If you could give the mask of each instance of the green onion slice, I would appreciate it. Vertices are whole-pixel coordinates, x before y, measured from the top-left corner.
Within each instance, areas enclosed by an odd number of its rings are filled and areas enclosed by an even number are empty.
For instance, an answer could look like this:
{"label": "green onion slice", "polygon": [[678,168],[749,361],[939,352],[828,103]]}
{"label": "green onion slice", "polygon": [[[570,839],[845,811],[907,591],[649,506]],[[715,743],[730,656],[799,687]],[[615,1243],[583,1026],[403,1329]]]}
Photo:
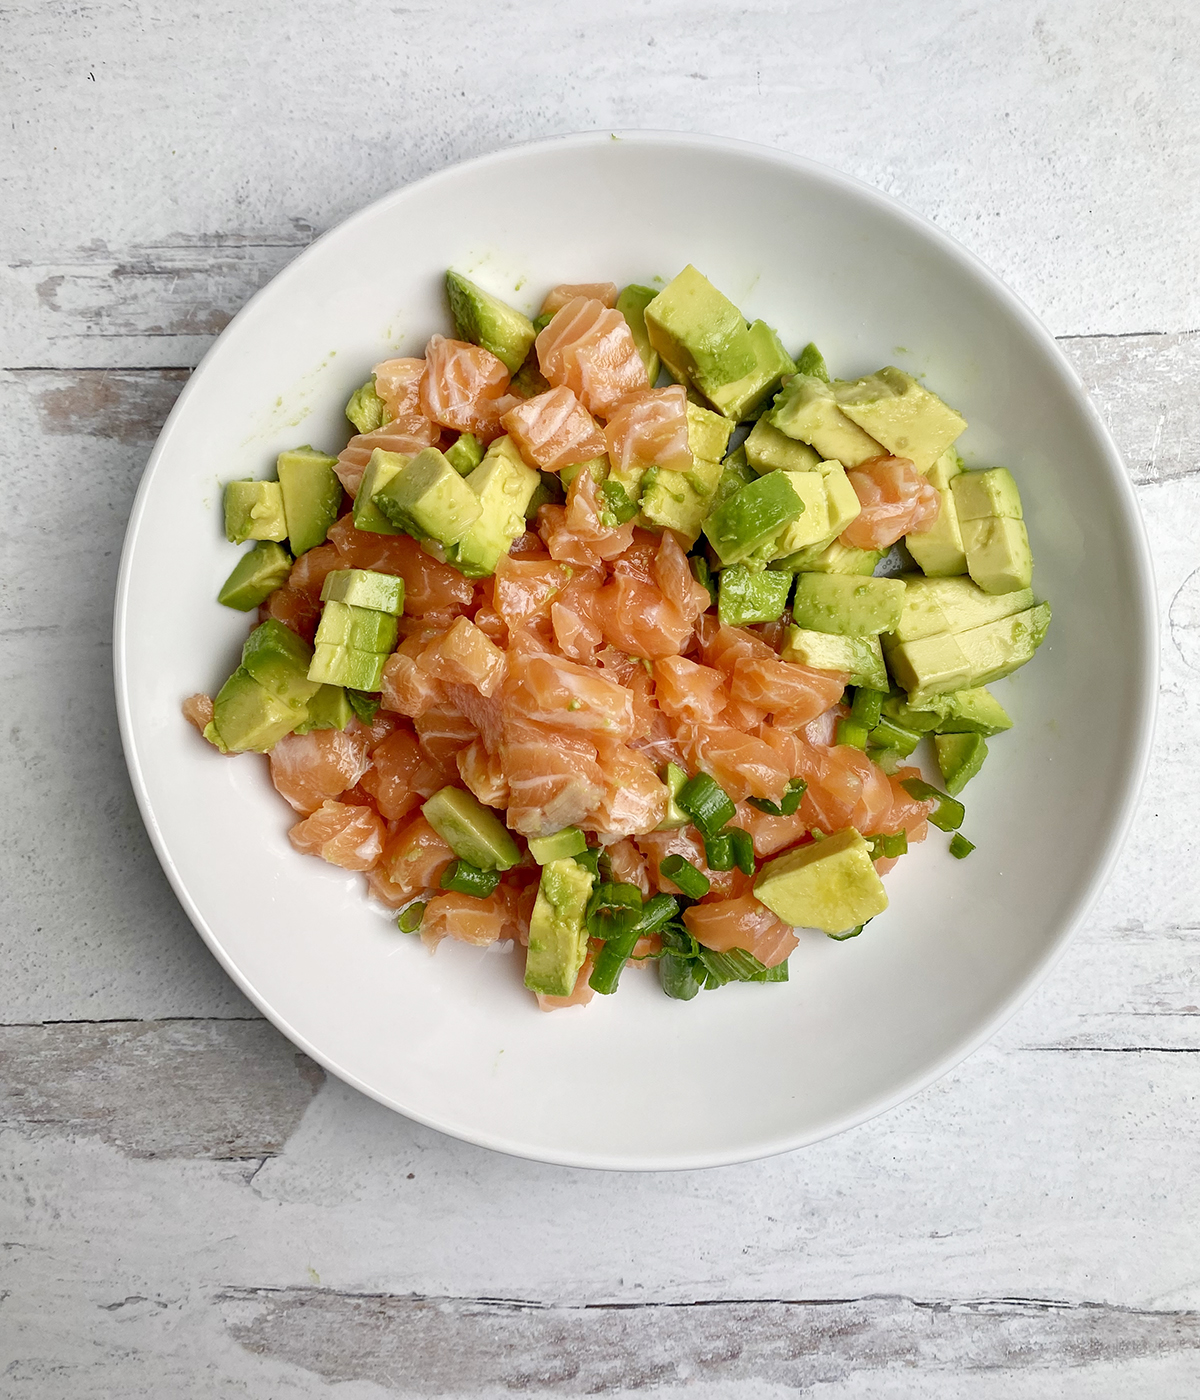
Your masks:
{"label": "green onion slice", "polygon": [[917,801],[938,801],[938,806],[927,819],[943,831],[954,831],[960,826],[965,816],[965,807],[959,802],[921,779],[910,778],[902,780],[902,787]]}

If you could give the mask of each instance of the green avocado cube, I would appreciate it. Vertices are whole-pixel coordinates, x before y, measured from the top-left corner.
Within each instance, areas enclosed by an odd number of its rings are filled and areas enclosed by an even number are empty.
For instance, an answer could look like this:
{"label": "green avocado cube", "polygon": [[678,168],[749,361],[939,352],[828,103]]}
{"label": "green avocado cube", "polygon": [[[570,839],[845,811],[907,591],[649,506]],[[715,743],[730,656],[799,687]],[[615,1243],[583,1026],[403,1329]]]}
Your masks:
{"label": "green avocado cube", "polygon": [[544,837],[528,839],[528,846],[530,854],[539,866],[544,866],[555,860],[573,858],[587,850],[587,839],[578,827],[571,826]]}
{"label": "green avocado cube", "polygon": [[653,386],[658,378],[660,367],[660,358],[650,341],[646,324],[645,309],[658,294],[654,289],[632,283],[622,290],[616,300],[615,307],[626,320],[635,344],[645,366],[649,383]]}
{"label": "green avocado cube", "polygon": [[961,459],[953,449],[948,449],[928,471],[927,480],[938,490],[940,501],[939,514],[932,527],[924,532],[908,534],[905,538],[905,544],[913,558],[927,577],[949,577],[967,573],[967,560],[951,483],[963,470]]}
{"label": "green avocado cube", "polygon": [[256,481],[248,479],[229,482],[224,489],[223,501],[226,538],[232,543],[239,544],[251,539],[281,542],[288,537],[281,485],[276,481]]}
{"label": "green avocado cube", "polygon": [[306,717],[303,706],[298,708],[279,699],[256,680],[244,666],[239,666],[224,684],[214,700],[214,715],[211,725],[218,746],[229,752],[267,752],[283,737],[294,729]]}
{"label": "green avocado cube", "polygon": [[[522,366],[512,378],[509,385],[509,391],[517,396],[527,399],[548,391],[552,386],[541,372],[535,348],[530,352]],[[536,330],[542,329],[535,320],[534,325]],[[455,461],[456,469],[462,470],[461,466]]]}
{"label": "green avocado cube", "polygon": [[374,503],[373,496],[381,490],[407,465],[411,458],[403,454],[393,453],[378,448],[373,450],[360,482],[352,507],[352,516],[355,528],[362,531],[390,535],[397,535],[404,532],[389,521]]}
{"label": "green avocado cube", "polygon": [[354,710],[344,688],[337,685],[321,684],[307,704],[307,718],[295,729],[298,734],[320,729],[344,730],[354,716]]}
{"label": "green avocado cube", "polygon": [[701,406],[688,402],[686,409],[689,447],[695,458],[718,462],[724,458],[735,424],[725,417]]}
{"label": "green avocado cube", "polygon": [[389,653],[395,648],[398,632],[398,619],[390,613],[329,600],[324,606],[315,639],[317,643],[351,647],[362,650]]}
{"label": "green avocado cube", "polygon": [[829,500],[825,477],[818,471],[785,471],[785,475],[804,504],[804,512],[783,529],[771,542],[772,558],[789,557],[802,550],[827,543],[834,532],[830,527]]}
{"label": "green avocado cube", "polygon": [[397,617],[403,614],[404,600],[404,580],[400,577],[366,569],[333,570],[327,575],[321,591],[321,600],[326,603],[333,601],[392,614]]}
{"label": "green avocado cube", "polygon": [[712,404],[734,422],[752,418],[777,392],[784,377],[795,373],[795,366],[775,331],[759,319],[749,326],[748,337],[755,356],[754,366],[749,373],[729,382],[704,391]]}
{"label": "green avocado cube", "polygon": [[792,580],[791,574],[771,570],[751,571],[742,563],[721,570],[719,577],[718,614],[722,625],[739,627],[756,623],[776,621],[784,613]]}
{"label": "green avocado cube", "polygon": [[218,603],[245,612],[253,610],[286,581],[293,563],[292,557],[278,542],[260,541],[239,560],[218,593]]}
{"label": "green avocado cube", "polygon": [[835,459],[820,461],[818,469],[824,477],[827,499],[831,533],[838,536],[861,512],[862,506],[841,462]]}
{"label": "green avocado cube", "polygon": [[565,490],[579,473],[586,468],[590,471],[594,481],[600,483],[607,479],[610,471],[610,465],[608,456],[604,454],[595,458],[579,463],[575,463],[564,465],[558,473],[559,481]]}
{"label": "green avocado cube", "polygon": [[998,517],[964,521],[960,524],[969,575],[986,593],[1004,595],[1028,590],[1032,580],[1033,560],[1024,520]]}
{"label": "green avocado cube", "polygon": [[1018,488],[1010,472],[1004,468],[995,468],[982,471],[960,472],[953,475],[951,482],[959,521],[964,522],[990,518],[1023,519],[1023,510]]}
{"label": "green avocado cube", "polygon": [[671,529],[685,539],[690,546],[699,538],[702,523],[714,505],[724,470],[722,463],[695,458],[690,472],[661,469],[643,489],[640,504],[642,516],[649,526],[658,530]]}
{"label": "green avocado cube", "polygon": [[475,435],[467,432],[461,434],[450,447],[445,450],[446,459],[460,475],[467,476],[482,462],[485,452],[484,446]]}
{"label": "green avocado cube", "polygon": [[836,538],[827,543],[815,545],[774,562],[771,568],[784,569],[794,572],[819,572],[871,576],[882,555],[882,551],[868,551],[841,544]]}
{"label": "green avocado cube", "polygon": [[900,642],[916,641],[943,633],[966,631],[1033,606],[1033,595],[1029,589],[1001,595],[988,595],[969,577],[929,578],[914,574],[899,575],[905,586],[904,602],[900,618],[893,630],[893,640]]}
{"label": "green avocado cube", "polygon": [[833,386],[836,399],[843,413],[895,456],[908,459],[924,474],[966,429],[966,421],[937,396],[923,387],[912,376],[893,366],[888,366],[874,374],[852,381],[838,381]]}
{"label": "green avocado cube", "polygon": [[469,578],[487,577],[493,574],[501,556],[506,555],[517,538],[525,533],[527,508],[541,482],[540,474],[525,464],[511,438],[506,435],[494,440],[480,464],[465,480],[465,485],[478,501],[480,509],[476,519],[460,540],[446,548],[446,560]]}
{"label": "green avocado cube", "polygon": [[660,775],[668,791],[667,810],[655,830],[669,830],[688,825],[692,822],[692,817],[679,806],[678,798],[689,779],[685,770],[673,762],[668,761],[662,768]]}
{"label": "green avocado cube", "polygon": [[503,362],[511,375],[517,372],[525,360],[537,333],[529,318],[460,274],[450,270],[446,273],[446,287],[457,338],[477,344],[490,352]]}
{"label": "green avocado cube", "polygon": [[754,425],[744,443],[747,461],[759,474],[771,470],[787,470],[795,472],[815,471],[821,459],[813,448],[788,436],[778,429],[765,414]]}
{"label": "green avocado cube", "polygon": [[517,864],[522,856],[508,830],[494,811],[480,803],[470,792],[447,785],[423,803],[422,811],[427,821],[460,858],[482,869],[504,871]]}
{"label": "green avocado cube", "polygon": [[707,280],[695,267],[690,264],[646,305],[644,314],[649,341],[677,380],[689,380],[712,401],[712,392],[752,374],[757,366],[756,349],[750,338],[748,326],[739,309]]}
{"label": "green avocado cube", "polygon": [[418,539],[433,539],[445,546],[457,543],[480,517],[480,500],[437,448],[430,447],[421,451],[371,499],[387,520]]}
{"label": "green avocado cube", "polygon": [[390,414],[385,402],[377,392],[375,377],[373,373],[370,378],[352,394],[345,408],[345,416],[353,425],[359,434],[366,434],[377,430],[390,420]]}
{"label": "green avocado cube", "polygon": [[346,645],[317,642],[308,674],[310,681],[339,686],[366,692],[375,692],[381,689],[383,670],[388,657],[387,653],[356,648]]}
{"label": "green avocado cube", "polygon": [[961,632],[940,634],[908,642],[889,642],[887,661],[898,683],[908,692],[910,705],[918,708],[947,693],[982,686],[1010,674],[1030,660],[1047,633],[1051,616],[1049,604],[1044,603]]}
{"label": "green avocado cube", "polygon": [[946,792],[952,796],[957,796],[973,776],[977,774],[988,754],[987,744],[983,736],[977,733],[963,732],[959,733],[939,733],[934,736],[934,746],[936,759],[945,784]]}
{"label": "green avocado cube", "polygon": [[864,577],[835,573],[805,572],[797,575],[792,610],[794,620],[800,627],[815,631],[852,636],[874,635],[894,630],[904,605],[905,587],[899,579]]}
{"label": "green avocado cube", "polygon": [[754,884],[754,896],[785,923],[797,927],[811,928],[834,934],[847,931],[882,913],[888,906],[887,895],[872,860],[869,845],[855,829],[850,828],[794,849],[763,864]]}
{"label": "green avocado cube", "polygon": [[848,468],[855,467],[870,459],[887,455],[883,447],[845,414],[839,406],[829,383],[815,376],[795,374],[778,396],[768,416],[771,423],[786,435],[811,445],[822,458],[836,461]]}
{"label": "green avocado cube", "polygon": [[280,453],[277,459],[277,475],[281,487],[289,542],[292,553],[297,556],[324,542],[330,527],[337,518],[342,498],[342,486],[334,470],[338,459],[314,450],[310,445]]}
{"label": "green avocado cube", "polygon": [[313,653],[304,639],[274,618],[269,618],[252,630],[243,647],[241,666],[275,698],[293,709],[302,711],[318,687],[306,677]]}
{"label": "green avocado cube", "polygon": [[747,461],[743,445],[728,454],[720,465],[722,469],[711,508],[716,509],[732,496],[744,485],[757,479],[759,474],[751,467]]}
{"label": "green avocado cube", "polygon": [[539,994],[564,997],[571,995],[587,952],[586,910],[593,886],[593,875],[573,858],[553,860],[543,867],[530,923],[525,975],[525,986]]}
{"label": "green avocado cube", "polygon": [[818,378],[828,382],[830,378],[823,355],[814,342],[809,342],[802,350],[796,361],[797,373]]}
{"label": "green avocado cube", "polygon": [[941,718],[936,728],[943,733],[972,732],[988,737],[1011,729],[1013,722],[1003,707],[985,687],[980,686],[948,694],[939,698],[936,707]]}
{"label": "green avocado cube", "polygon": [[748,559],[759,547],[768,543],[804,511],[804,503],[786,473],[772,472],[744,485],[708,516],[703,525],[703,531],[723,564],[727,566]]}
{"label": "green avocado cube", "polygon": [[880,690],[888,689],[887,673],[879,639],[877,635],[851,636],[828,633],[792,626],[788,631],[781,657],[813,669],[845,673],[849,684]]}

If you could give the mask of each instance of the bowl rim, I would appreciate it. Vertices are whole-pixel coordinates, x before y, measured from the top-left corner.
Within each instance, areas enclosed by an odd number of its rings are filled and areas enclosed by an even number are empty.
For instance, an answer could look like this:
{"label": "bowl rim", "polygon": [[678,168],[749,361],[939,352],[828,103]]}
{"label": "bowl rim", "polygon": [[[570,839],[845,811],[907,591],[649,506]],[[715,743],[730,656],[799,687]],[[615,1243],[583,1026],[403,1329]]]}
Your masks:
{"label": "bowl rim", "polygon": [[[379,197],[320,235],[247,300],[201,358],[174,404],[148,457],[130,512],[119,564],[113,619],[114,687],[122,747],[138,808],[157,857],[180,904],[212,954],[241,991],[281,1033],[328,1072],[393,1111],[454,1138],[523,1159],[576,1168],[625,1171],[684,1171],[738,1164],[790,1152],[834,1136],[884,1114],[932,1085],[988,1042],[1044,982],[1091,911],[1111,874],[1136,814],[1152,752],[1158,700],[1160,654],[1159,613],[1150,545],[1136,493],[1118,448],[1078,374],[1045,324],[1005,282],[963,244],[902,202],[858,178],[806,157],[736,138],[666,130],[606,128],[558,135],[511,145],[445,166]],[[1132,543],[1138,660],[1134,723],[1127,738],[1122,795],[1088,881],[1073,900],[1073,908],[1032,968],[981,1026],[924,1069],[903,1080],[893,1091],[814,1130],[779,1134],[747,1148],[625,1155],[539,1148],[490,1132],[476,1132],[404,1107],[341,1066],[286,1020],[231,959],[200,911],[176,867],[151,805],[131,720],[130,682],[125,650],[132,565],[150,492],[175,428],[206,365],[232,327],[259,314],[268,292],[305,265],[325,241],[348,231],[411,194],[478,168],[519,161],[543,151],[590,148],[612,142],[691,148],[747,157],[806,175],[885,210],[980,280],[1058,368],[1101,449]]]}

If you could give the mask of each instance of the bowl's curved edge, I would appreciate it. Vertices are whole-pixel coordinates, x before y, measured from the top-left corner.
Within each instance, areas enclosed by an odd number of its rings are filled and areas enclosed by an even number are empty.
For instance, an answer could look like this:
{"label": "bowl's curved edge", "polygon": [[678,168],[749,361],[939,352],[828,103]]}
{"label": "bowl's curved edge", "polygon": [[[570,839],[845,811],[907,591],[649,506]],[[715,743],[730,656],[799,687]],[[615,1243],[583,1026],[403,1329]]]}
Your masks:
{"label": "bowl's curved edge", "polygon": [[[326,1070],[374,1100],[412,1120],[466,1142],[517,1157],[566,1167],[629,1171],[677,1171],[732,1165],[789,1152],[847,1131],[891,1110],[936,1082],[994,1036],[1047,977],[1096,902],[1128,835],[1141,795],[1152,749],[1158,692],[1159,648],[1158,612],[1149,542],[1135,493],[1115,443],[1079,377],[1045,325],[1019,297],[970,250],[921,215],[864,182],[805,157],[730,138],[664,131],[605,131],[561,135],[509,147],[448,166],[379,198],[322,235],[249,299],[202,358],[177,399],[148,458],[131,509],[119,565],[113,620],[114,686],[120,735],[135,799],[157,857],[184,911],[226,973],[277,1029]],[[650,144],[658,142],[729,151],[806,173],[849,190],[902,218],[980,278],[1043,348],[1086,416],[1109,467],[1134,544],[1141,653],[1135,736],[1125,766],[1122,803],[1110,822],[1108,837],[1095,859],[1093,873],[1072,914],[1031,971],[979,1031],[961,1041],[924,1072],[904,1082],[895,1092],[814,1132],[790,1135],[727,1153],[678,1154],[651,1159],[540,1150],[413,1111],[387,1098],[317,1049],[262,996],[226,954],[182,882],[150,805],[131,723],[124,647],[131,565],[142,516],[156,470],[201,370],[232,326],[257,313],[267,292],[310,258],[320,245],[412,191],[481,164],[516,159],[534,151],[571,145],[588,146],[613,140]]]}

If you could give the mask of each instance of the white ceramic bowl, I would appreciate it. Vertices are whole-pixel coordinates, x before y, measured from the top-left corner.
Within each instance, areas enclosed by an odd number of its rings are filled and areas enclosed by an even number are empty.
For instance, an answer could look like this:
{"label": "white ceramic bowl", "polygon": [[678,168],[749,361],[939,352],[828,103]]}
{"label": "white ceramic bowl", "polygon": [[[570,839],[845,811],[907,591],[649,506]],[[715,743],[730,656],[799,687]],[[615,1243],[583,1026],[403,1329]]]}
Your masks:
{"label": "white ceramic bowl", "polygon": [[[318,241],[246,305],[189,380],[154,450],[130,517],[114,622],[118,703],[129,770],[155,848],[184,907],[227,972],[284,1033],[333,1073],[408,1116],[478,1144],[552,1162],[614,1168],[679,1168],[735,1162],[800,1146],[865,1120],[924,1087],[992,1033],[1042,977],[1099,891],[1130,817],[1148,752],[1157,673],[1149,549],[1122,464],[1074,372],[1032,314],[961,246],[877,192],[808,161],[731,141],[676,135],[599,133],[517,148],[455,167],[384,198]],[[306,441],[337,451],[347,435],[341,407],[375,362],[392,353],[420,353],[429,333],[448,329],[441,274],[452,264],[531,311],[557,281],[667,279],[691,260],[751,316],[768,319],[794,348],[813,338],[842,377],[896,363],[925,376],[971,423],[960,444],[969,465],[1009,465],[1022,488],[1037,567],[1035,586],[1055,607],[1050,639],[1029,667],[997,690],[1017,721],[965,794],[973,856],[956,863],[938,831],[888,878],[892,906],[861,938],[844,944],[809,934],[793,956],[788,986],[732,986],[681,1004],[661,996],[653,971],[626,971],[619,994],[568,1013],[541,1014],[522,987],[519,955],[447,944],[433,958],[365,897],[363,880],[294,853],[284,835],[294,816],[270,786],[264,759],[220,760],[180,718],[180,700],[195,690],[215,691],[236,660],[248,619],[215,604],[216,590],[237,556],[220,533],[220,482],[268,471],[278,450]]]}

